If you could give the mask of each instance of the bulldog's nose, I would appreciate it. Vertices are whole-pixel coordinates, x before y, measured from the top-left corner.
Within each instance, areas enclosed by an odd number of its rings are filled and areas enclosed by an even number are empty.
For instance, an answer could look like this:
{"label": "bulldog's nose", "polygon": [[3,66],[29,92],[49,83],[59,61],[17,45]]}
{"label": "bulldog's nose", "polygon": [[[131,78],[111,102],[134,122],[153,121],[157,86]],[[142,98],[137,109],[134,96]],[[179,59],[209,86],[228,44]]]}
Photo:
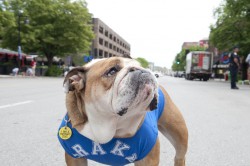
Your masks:
{"label": "bulldog's nose", "polygon": [[117,114],[121,116],[122,116],[127,113],[128,108],[122,108]]}

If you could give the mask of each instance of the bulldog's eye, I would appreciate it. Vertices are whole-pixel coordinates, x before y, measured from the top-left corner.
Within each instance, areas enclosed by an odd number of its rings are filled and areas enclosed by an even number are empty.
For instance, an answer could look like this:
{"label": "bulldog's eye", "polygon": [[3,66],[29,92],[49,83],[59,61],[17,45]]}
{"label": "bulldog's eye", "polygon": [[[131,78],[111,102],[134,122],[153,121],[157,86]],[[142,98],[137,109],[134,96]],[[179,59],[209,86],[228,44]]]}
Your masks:
{"label": "bulldog's eye", "polygon": [[119,66],[115,66],[111,68],[106,72],[106,74],[105,75],[109,77],[114,75],[115,74],[120,70]]}

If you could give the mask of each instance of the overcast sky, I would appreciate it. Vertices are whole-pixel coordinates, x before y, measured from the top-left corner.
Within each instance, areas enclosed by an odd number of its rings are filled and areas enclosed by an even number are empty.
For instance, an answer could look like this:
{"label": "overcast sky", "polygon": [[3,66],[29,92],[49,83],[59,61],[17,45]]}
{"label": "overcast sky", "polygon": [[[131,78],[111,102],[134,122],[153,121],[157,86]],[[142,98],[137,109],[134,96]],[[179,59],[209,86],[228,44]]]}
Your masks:
{"label": "overcast sky", "polygon": [[171,68],[173,62],[176,54],[180,52],[183,42],[196,42],[209,36],[209,26],[216,21],[213,15],[213,11],[221,4],[222,0],[154,0],[86,0],[90,14],[91,12],[94,17],[100,19],[130,44],[131,48],[131,55],[133,58],[142,57],[150,62],[154,62],[156,66]]}

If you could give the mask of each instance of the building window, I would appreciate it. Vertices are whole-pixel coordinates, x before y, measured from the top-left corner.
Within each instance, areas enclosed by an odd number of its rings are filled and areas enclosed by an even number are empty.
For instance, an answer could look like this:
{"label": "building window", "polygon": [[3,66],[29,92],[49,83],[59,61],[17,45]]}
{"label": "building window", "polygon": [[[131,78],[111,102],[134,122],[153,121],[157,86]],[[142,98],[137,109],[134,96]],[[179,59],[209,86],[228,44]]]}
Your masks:
{"label": "building window", "polygon": [[109,53],[109,57],[112,57],[112,53]]}
{"label": "building window", "polygon": [[113,50],[116,51],[116,46],[113,46]]}
{"label": "building window", "polygon": [[108,43],[109,42],[105,41],[105,47],[109,48],[108,47]]}
{"label": "building window", "polygon": [[104,57],[107,58],[108,56],[108,52],[105,51],[105,53]]}
{"label": "building window", "polygon": [[103,45],[103,39],[101,38],[99,38],[99,44],[102,45]]}
{"label": "building window", "polygon": [[103,27],[99,26],[99,31],[102,35],[103,33]]}
{"label": "building window", "polygon": [[114,35],[114,42],[116,42],[116,37]]}
{"label": "building window", "polygon": [[111,35],[110,33],[109,37],[112,41],[113,38],[112,33]]}
{"label": "building window", "polygon": [[111,50],[112,48],[112,44],[110,42],[109,47]]}
{"label": "building window", "polygon": [[103,50],[99,49],[99,56],[101,56],[102,58],[103,54]]}
{"label": "building window", "polygon": [[106,29],[105,33],[105,36],[108,37],[108,31]]}

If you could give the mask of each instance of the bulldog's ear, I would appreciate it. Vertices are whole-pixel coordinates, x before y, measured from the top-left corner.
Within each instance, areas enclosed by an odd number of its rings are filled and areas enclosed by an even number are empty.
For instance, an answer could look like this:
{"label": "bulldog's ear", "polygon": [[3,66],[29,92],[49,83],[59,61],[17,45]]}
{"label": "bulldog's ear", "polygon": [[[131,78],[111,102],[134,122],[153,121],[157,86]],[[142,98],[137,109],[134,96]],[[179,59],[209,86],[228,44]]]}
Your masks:
{"label": "bulldog's ear", "polygon": [[86,78],[85,80],[85,75],[86,71],[84,67],[77,67],[69,71],[65,77],[63,84],[65,92],[68,93],[69,91],[73,91],[75,90],[79,91],[83,89],[84,87],[85,82]]}

